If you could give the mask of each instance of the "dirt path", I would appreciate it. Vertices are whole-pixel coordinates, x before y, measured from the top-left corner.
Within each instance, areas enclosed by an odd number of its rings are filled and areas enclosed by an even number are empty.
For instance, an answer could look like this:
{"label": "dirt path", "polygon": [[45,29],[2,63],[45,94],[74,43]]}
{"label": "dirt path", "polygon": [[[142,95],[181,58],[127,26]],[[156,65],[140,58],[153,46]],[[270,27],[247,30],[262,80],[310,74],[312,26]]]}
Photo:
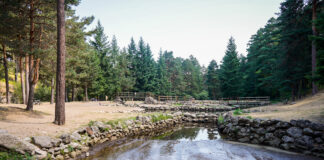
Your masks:
{"label": "dirt path", "polygon": [[34,105],[34,112],[29,112],[25,111],[25,105],[17,104],[12,104],[8,105],[0,104],[0,129],[5,129],[10,133],[19,137],[29,137],[35,135],[48,135],[53,137],[58,136],[66,132],[71,132],[75,130],[81,126],[87,125],[91,120],[107,120],[123,118],[134,116],[138,115],[139,113],[135,112],[140,110],[140,108],[127,107],[117,106],[113,103],[109,102],[71,102],[66,104],[66,124],[63,126],[58,126],[53,124],[54,118],[54,111],[55,105],[53,104],[46,103],[39,105]]}
{"label": "dirt path", "polygon": [[[321,92],[314,96],[309,97],[299,101],[293,104],[283,105],[272,105],[264,107],[258,108],[254,108],[248,109],[253,113],[249,113],[246,115],[250,115],[254,118],[275,118],[287,121],[289,121],[292,119],[307,119],[315,122],[322,123],[324,124],[324,92]],[[263,112],[258,112],[256,111],[260,110]]]}

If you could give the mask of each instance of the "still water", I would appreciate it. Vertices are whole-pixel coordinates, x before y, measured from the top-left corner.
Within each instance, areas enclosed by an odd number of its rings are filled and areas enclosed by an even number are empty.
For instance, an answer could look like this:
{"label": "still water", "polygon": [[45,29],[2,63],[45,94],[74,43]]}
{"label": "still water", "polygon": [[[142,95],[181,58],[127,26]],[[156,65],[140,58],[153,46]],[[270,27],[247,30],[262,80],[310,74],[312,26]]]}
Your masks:
{"label": "still water", "polygon": [[101,160],[314,160],[318,158],[287,152],[286,152],[268,147],[236,143],[223,140],[221,138],[217,131],[217,127],[209,126],[200,127],[198,126],[181,126],[181,127],[158,136],[120,140],[113,143],[107,143],[100,147],[95,147],[92,151],[92,155],[86,159]]}

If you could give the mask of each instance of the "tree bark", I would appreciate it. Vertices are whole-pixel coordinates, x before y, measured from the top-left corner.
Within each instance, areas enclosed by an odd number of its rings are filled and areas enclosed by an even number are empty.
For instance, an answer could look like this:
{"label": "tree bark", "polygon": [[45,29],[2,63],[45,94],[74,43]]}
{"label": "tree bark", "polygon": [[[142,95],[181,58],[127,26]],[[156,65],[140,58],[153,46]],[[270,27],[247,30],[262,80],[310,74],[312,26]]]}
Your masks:
{"label": "tree bark", "polygon": [[19,73],[18,67],[19,69],[18,62],[19,64],[18,59],[19,58],[14,58],[17,60],[14,61],[16,66],[15,67],[15,82],[18,82],[18,71]]}
{"label": "tree bark", "polygon": [[57,74],[56,79],[57,77],[56,86],[56,97],[55,114],[55,118],[54,123],[58,125],[64,125],[65,123],[65,71],[65,25],[64,0],[57,0]]}
{"label": "tree bark", "polygon": [[23,57],[20,57],[19,60],[20,77],[21,83],[22,94],[23,104],[26,104],[26,98],[25,89],[24,74],[23,61]]}
{"label": "tree bark", "polygon": [[54,95],[55,91],[54,88],[55,82],[54,77],[52,77],[51,84],[51,99],[50,104],[53,104],[54,102]]}
{"label": "tree bark", "polygon": [[25,83],[26,87],[25,94],[25,101],[26,99],[25,103],[27,106],[27,102],[29,95],[29,58],[26,52],[25,61]]}
{"label": "tree bark", "polygon": [[86,84],[85,87],[85,101],[88,101],[88,88]]}
{"label": "tree bark", "polygon": [[[316,47],[315,40],[312,40],[312,57],[311,55],[312,59],[312,94],[315,95],[318,91],[314,78],[315,78],[316,70],[316,53],[317,55],[316,51]],[[316,36],[317,34],[315,23],[316,18],[316,14],[317,0],[313,0],[312,9],[312,28],[313,36]]]}
{"label": "tree bark", "polygon": [[7,57],[6,51],[6,47],[3,43],[2,45],[3,53],[3,63],[5,72],[5,76],[6,92],[6,103],[9,104],[9,83],[8,72]]}
{"label": "tree bark", "polygon": [[76,86],[72,85],[72,101],[75,101],[75,87]]}
{"label": "tree bark", "polygon": [[34,37],[35,26],[34,21],[34,0],[30,0],[30,10],[29,14],[30,24],[30,33],[29,42],[31,55],[30,53],[29,58],[29,74],[28,78],[29,80],[29,84],[28,82],[30,89],[29,87],[28,98],[27,106],[26,110],[31,111],[33,110],[33,103],[34,89],[35,85],[33,85],[33,71],[34,73],[33,65],[33,61]]}

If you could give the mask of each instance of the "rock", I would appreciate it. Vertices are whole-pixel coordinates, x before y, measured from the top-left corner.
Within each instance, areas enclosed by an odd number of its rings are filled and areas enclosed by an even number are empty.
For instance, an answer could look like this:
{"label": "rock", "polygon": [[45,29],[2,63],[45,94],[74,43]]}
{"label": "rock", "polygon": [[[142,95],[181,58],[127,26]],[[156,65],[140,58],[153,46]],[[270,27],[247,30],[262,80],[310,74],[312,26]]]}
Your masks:
{"label": "rock", "polygon": [[320,137],[316,137],[318,138],[315,138],[315,142],[319,144],[323,143],[323,141]]}
{"label": "rock", "polygon": [[308,128],[304,128],[303,131],[304,134],[306,135],[313,136],[314,135],[314,131],[312,129]]}
{"label": "rock", "polygon": [[83,146],[81,148],[81,152],[87,152],[89,149],[89,147]]}
{"label": "rock", "polygon": [[93,132],[92,128],[88,127],[87,126],[86,131],[89,136],[94,136],[94,132]]}
{"label": "rock", "polygon": [[59,137],[61,138],[63,143],[67,144],[71,142],[71,138],[69,134],[65,133],[66,134],[63,134]]}
{"label": "rock", "polygon": [[58,155],[54,158],[57,160],[64,160],[64,157],[63,156],[59,154],[60,155]]}
{"label": "rock", "polygon": [[0,129],[0,134],[8,134],[8,131],[3,129]]}
{"label": "rock", "polygon": [[42,148],[49,148],[53,147],[52,140],[50,137],[46,136],[36,136],[32,137],[32,142],[36,145]]}
{"label": "rock", "polygon": [[147,104],[157,104],[158,103],[157,100],[156,100],[152,97],[146,97],[144,103]]}
{"label": "rock", "polygon": [[270,140],[274,138],[273,133],[266,133],[265,135],[265,139],[268,140]]}
{"label": "rock", "polygon": [[279,147],[280,143],[281,143],[281,139],[280,139],[276,137],[273,138],[273,139],[269,141],[269,143],[270,145],[275,147]]}
{"label": "rock", "polygon": [[277,129],[274,133],[274,136],[281,138],[285,135],[287,134],[285,130],[281,129]]}
{"label": "rock", "polygon": [[32,143],[32,139],[30,137],[26,137],[25,136],[24,141],[31,143]]}
{"label": "rock", "polygon": [[272,126],[270,126],[266,128],[267,133],[268,132],[272,132],[276,130],[276,128]]}
{"label": "rock", "polygon": [[32,144],[18,138],[14,136],[8,134],[2,133],[4,134],[0,134],[0,146],[10,150],[14,150],[22,154],[29,153],[30,155],[34,155],[37,159],[42,159],[46,157],[47,155],[47,153],[46,152],[39,149],[39,148]]}
{"label": "rock", "polygon": [[238,139],[238,141],[243,143],[248,142],[249,142],[249,138],[247,137],[242,138]]}
{"label": "rock", "polygon": [[59,146],[61,142],[61,139],[53,138],[52,137],[51,142],[55,148],[56,147]]}
{"label": "rock", "polygon": [[258,128],[256,131],[257,134],[262,134],[263,136],[266,132],[267,131],[263,128]]}
{"label": "rock", "polygon": [[279,122],[276,124],[276,128],[278,128],[285,129],[290,127],[291,125],[287,122]]}
{"label": "rock", "polygon": [[81,141],[81,135],[77,132],[73,132],[70,137],[72,141]]}
{"label": "rock", "polygon": [[294,142],[294,138],[287,136],[283,136],[282,139],[285,143],[293,143]]}
{"label": "rock", "polygon": [[81,149],[81,148],[80,144],[73,142],[72,141],[69,145],[74,149]]}
{"label": "rock", "polygon": [[89,157],[90,155],[90,153],[88,152],[86,152],[86,157]]}
{"label": "rock", "polygon": [[96,121],[93,126],[94,126],[98,127],[100,131],[104,131],[106,127],[107,129],[107,127],[103,122],[97,121]]}
{"label": "rock", "polygon": [[292,137],[297,138],[302,136],[302,131],[303,133],[302,129],[301,129],[297,127],[290,127],[287,131],[288,135]]}
{"label": "rock", "polygon": [[239,125],[245,125],[250,123],[251,121],[251,120],[245,117],[241,117],[241,119],[240,117],[238,121]]}
{"label": "rock", "polygon": [[72,151],[70,154],[71,158],[76,158],[77,154],[75,151]]}
{"label": "rock", "polygon": [[290,148],[289,144],[285,143],[284,143],[280,145],[281,147],[282,148],[286,150],[289,150]]}

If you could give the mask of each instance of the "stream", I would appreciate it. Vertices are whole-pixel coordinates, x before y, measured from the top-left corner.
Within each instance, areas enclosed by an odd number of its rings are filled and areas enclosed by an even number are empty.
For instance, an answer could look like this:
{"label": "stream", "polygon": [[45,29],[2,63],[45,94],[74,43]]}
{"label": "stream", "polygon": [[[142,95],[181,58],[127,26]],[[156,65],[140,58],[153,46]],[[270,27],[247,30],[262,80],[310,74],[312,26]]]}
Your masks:
{"label": "stream", "polygon": [[138,137],[130,139],[124,139],[113,142],[104,143],[99,146],[95,147],[91,150],[91,156],[86,158],[88,160],[162,160],[186,160],[188,159],[193,160],[197,159],[198,160],[317,160],[318,158],[285,151],[265,146],[245,144],[227,141],[222,139],[220,135],[218,134],[216,126],[205,126],[183,125],[171,130],[157,136],[149,137]]}

